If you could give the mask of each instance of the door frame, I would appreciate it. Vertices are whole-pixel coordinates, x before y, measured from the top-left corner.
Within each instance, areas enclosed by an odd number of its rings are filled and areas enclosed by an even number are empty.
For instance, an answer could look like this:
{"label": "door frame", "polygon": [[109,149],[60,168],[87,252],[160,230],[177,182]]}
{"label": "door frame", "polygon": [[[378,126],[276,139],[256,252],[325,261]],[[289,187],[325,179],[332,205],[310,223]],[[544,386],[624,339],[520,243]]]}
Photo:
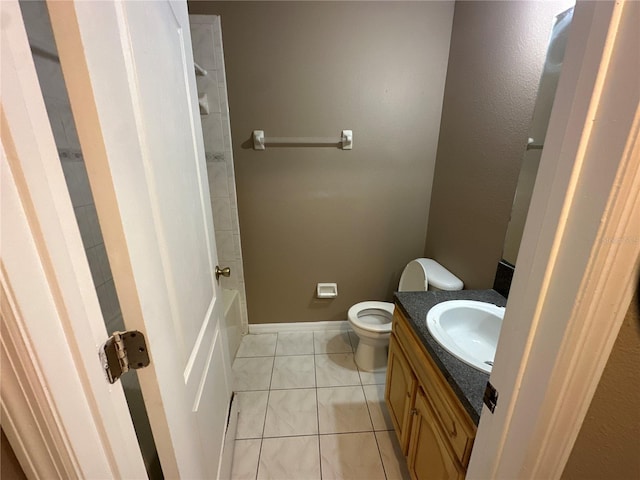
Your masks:
{"label": "door frame", "polygon": [[[627,118],[633,127],[623,139],[619,134],[609,138],[591,121],[598,108],[617,108],[620,96],[606,94],[618,79],[609,62],[622,48],[613,41],[627,2],[596,2],[581,25],[585,38],[579,58],[568,56],[565,65],[571,65],[575,77],[561,79],[541,168],[542,179],[536,186],[505,319],[518,318],[520,344],[510,346],[501,341],[492,380],[502,393],[495,416],[483,413],[468,478],[506,477],[508,472],[551,472],[550,478],[560,477],[630,300],[631,287],[617,288],[598,278],[631,278],[637,270],[639,242],[621,242],[637,229],[640,179],[638,155],[638,116]],[[100,314],[95,295],[90,290],[90,275],[37,82],[17,2],[0,2],[3,19],[8,14],[13,22],[3,24],[14,66],[3,56],[3,68],[16,72],[16,84],[2,83],[2,143],[15,145],[6,155],[12,171],[21,173],[16,182],[33,240],[30,258],[40,261],[38,290],[32,277],[26,286],[22,275],[6,267],[4,255],[9,249],[3,244],[3,285],[10,285],[19,319],[3,316],[29,348],[29,358],[41,370],[25,379],[50,394],[47,399],[22,391],[25,399],[58,415],[49,427],[65,440],[56,443],[42,431],[29,432],[29,419],[15,417],[7,433],[19,459],[33,458],[34,444],[14,441],[24,435],[42,439],[43,448],[73,460],[75,476],[127,476],[127,468],[137,469],[130,448],[138,449],[129,416],[118,416],[126,405],[121,387],[87,381],[86,370],[100,368],[95,351],[106,331],[85,320]],[[602,228],[588,239],[580,237],[580,220],[590,216],[592,206],[583,202],[581,184],[606,187],[604,200],[607,216]],[[603,152],[619,149],[627,145],[626,155],[612,167],[620,183],[609,185],[588,169]],[[47,331],[55,331],[53,338],[43,333],[41,312],[33,313],[29,303],[41,296],[52,301]],[[573,287],[581,302],[567,311],[563,295]],[[543,357],[555,332],[550,318],[562,333],[550,358]],[[575,249],[578,244],[582,266],[576,271],[576,263],[568,261],[566,249]],[[536,426],[531,421],[521,430],[525,407],[534,406]],[[61,358],[74,367],[61,373],[48,367]],[[563,408],[579,391],[582,401],[578,410]],[[543,384],[548,388],[530,398],[524,395]],[[553,280],[572,280],[571,286],[558,287]],[[107,475],[92,475],[98,463]],[[3,382],[3,414],[6,396],[17,393],[5,391]],[[596,352],[585,366],[587,352]],[[586,315],[595,321],[578,322]],[[606,316],[605,306],[616,313]],[[77,409],[70,416],[68,404]],[[21,253],[27,246],[14,245]],[[84,324],[75,331],[68,327]],[[117,418],[115,425],[105,420]],[[552,429],[560,421],[563,428]]]}
{"label": "door frame", "polygon": [[2,241],[0,278],[2,294],[2,330],[3,379],[1,395],[3,428],[25,472],[31,478],[146,478],[146,472],[121,384],[108,384],[98,353],[99,347],[108,338],[40,88],[18,1],[0,1],[2,63],[0,89],[2,160]]}
{"label": "door frame", "polygon": [[640,4],[633,1],[607,2],[577,2],[567,49],[517,263],[490,382],[500,391],[495,415],[484,408],[467,474],[468,478],[560,478],[594,394],[638,282],[640,241],[640,95],[638,63],[630,59],[638,55],[637,37],[632,33],[640,17]]}

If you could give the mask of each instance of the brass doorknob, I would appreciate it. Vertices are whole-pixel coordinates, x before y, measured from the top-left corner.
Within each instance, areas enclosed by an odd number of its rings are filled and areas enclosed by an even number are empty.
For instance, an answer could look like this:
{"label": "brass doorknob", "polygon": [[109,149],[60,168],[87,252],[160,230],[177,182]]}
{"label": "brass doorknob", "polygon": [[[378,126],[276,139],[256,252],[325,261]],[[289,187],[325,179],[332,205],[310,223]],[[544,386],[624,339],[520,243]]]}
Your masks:
{"label": "brass doorknob", "polygon": [[222,268],[221,270],[219,266],[216,266],[215,271],[216,280],[218,280],[221,275],[225,277],[229,277],[231,273],[231,271],[229,267]]}

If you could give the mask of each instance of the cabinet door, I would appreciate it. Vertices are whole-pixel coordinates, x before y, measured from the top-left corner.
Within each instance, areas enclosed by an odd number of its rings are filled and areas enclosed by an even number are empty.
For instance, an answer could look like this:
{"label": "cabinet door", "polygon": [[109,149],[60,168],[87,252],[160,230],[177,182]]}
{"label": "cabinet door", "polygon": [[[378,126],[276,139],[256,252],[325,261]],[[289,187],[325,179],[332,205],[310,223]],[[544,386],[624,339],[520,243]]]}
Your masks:
{"label": "cabinet door", "polygon": [[437,424],[436,418],[433,411],[422,390],[418,389],[415,401],[415,409],[411,411],[413,419],[408,458],[408,465],[411,476],[414,480],[429,480],[433,479],[444,480],[458,480],[464,478],[464,473],[455,458],[450,452]]}
{"label": "cabinet door", "polygon": [[404,353],[392,334],[390,341],[388,359],[387,380],[385,394],[386,402],[399,439],[401,448],[404,455],[407,456],[410,425],[410,412],[415,394],[416,388],[416,380],[406,359]]}

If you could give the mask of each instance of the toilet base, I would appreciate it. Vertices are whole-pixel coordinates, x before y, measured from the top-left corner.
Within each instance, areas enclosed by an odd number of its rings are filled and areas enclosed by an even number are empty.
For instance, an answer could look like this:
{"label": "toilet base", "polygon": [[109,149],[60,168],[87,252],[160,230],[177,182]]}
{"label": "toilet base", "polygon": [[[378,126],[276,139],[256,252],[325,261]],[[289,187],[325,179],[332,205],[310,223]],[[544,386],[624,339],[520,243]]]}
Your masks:
{"label": "toilet base", "polygon": [[388,340],[386,344],[375,346],[363,342],[361,338],[356,349],[355,357],[355,361],[359,369],[369,372],[374,372],[386,368],[387,362]]}

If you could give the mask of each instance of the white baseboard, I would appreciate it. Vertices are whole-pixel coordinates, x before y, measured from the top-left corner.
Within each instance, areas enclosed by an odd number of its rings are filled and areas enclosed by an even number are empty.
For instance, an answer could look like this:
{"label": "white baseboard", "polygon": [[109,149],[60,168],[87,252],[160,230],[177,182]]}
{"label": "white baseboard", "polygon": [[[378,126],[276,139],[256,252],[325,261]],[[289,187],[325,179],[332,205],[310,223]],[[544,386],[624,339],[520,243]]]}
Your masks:
{"label": "white baseboard", "polygon": [[317,331],[340,330],[352,330],[347,320],[343,321],[329,321],[307,322],[280,323],[258,324],[249,324],[249,334],[257,334],[301,331]]}

